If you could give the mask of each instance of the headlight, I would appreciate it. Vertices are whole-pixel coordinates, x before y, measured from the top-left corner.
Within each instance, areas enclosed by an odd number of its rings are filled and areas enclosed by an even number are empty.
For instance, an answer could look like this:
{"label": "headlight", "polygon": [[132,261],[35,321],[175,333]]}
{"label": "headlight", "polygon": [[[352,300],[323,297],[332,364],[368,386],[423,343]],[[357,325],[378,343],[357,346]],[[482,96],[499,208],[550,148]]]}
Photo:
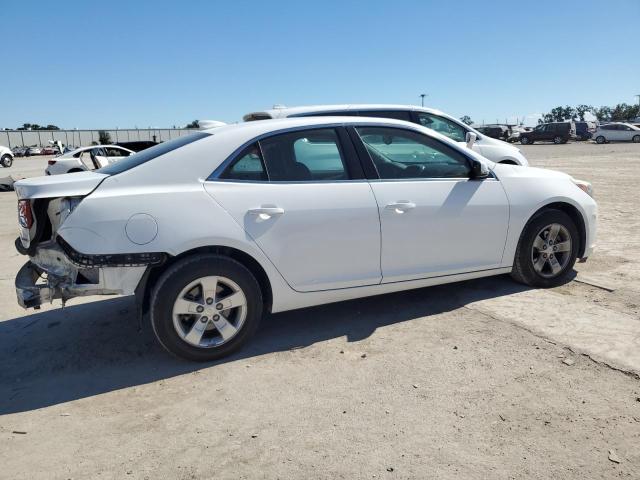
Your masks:
{"label": "headlight", "polygon": [[592,184],[586,181],[572,179],[573,183],[579,188],[593,198],[594,197],[593,193],[593,188]]}

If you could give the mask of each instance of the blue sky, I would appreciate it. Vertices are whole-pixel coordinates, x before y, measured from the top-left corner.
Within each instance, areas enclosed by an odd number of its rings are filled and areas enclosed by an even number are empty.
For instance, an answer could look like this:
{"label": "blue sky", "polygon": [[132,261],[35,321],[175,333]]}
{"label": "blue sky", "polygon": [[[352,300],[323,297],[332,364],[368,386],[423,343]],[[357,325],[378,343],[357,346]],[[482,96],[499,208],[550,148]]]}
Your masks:
{"label": "blue sky", "polygon": [[324,103],[420,103],[419,93],[428,93],[426,104],[458,116],[468,114],[477,122],[528,116],[528,123],[535,123],[535,116],[557,105],[633,103],[640,92],[640,0],[442,1],[236,1],[23,1],[1,0],[3,70],[0,80],[0,127],[16,127],[26,122],[58,125],[65,128],[162,127],[184,124],[194,119],[239,120],[244,113],[281,103],[289,106]]}

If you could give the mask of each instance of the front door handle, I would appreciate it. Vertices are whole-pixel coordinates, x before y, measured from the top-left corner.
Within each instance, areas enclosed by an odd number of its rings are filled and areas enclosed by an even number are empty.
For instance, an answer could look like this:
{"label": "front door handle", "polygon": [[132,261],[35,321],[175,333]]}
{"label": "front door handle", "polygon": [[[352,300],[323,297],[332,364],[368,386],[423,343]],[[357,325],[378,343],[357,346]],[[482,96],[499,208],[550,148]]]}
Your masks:
{"label": "front door handle", "polygon": [[417,205],[414,203],[409,201],[401,200],[402,201],[393,202],[386,205],[385,208],[389,210],[393,210],[395,213],[402,214],[409,210],[414,209]]}
{"label": "front door handle", "polygon": [[248,209],[248,213],[254,215],[258,216],[262,219],[265,220],[275,216],[284,214],[284,209],[279,207],[274,207],[272,206],[268,207],[263,207]]}

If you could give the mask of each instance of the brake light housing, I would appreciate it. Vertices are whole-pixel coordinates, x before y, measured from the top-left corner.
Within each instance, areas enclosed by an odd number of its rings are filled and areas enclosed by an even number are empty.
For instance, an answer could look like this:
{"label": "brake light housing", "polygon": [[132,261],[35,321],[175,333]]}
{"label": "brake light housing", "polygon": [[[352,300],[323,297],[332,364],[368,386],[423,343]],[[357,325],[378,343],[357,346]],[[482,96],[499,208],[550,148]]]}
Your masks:
{"label": "brake light housing", "polygon": [[33,224],[33,215],[30,200],[18,200],[18,214],[19,222],[21,226],[27,229],[31,228]]}
{"label": "brake light housing", "polygon": [[48,160],[48,165],[52,165],[56,164],[57,161],[55,160]]}

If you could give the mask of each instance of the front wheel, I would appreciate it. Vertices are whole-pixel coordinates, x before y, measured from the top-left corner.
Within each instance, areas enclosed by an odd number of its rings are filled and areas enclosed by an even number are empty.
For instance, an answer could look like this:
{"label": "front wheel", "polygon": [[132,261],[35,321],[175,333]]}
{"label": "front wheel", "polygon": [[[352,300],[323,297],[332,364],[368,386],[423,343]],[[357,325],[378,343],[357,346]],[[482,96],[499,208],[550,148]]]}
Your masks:
{"label": "front wheel", "polygon": [[239,349],[251,336],[257,328],[262,315],[263,304],[260,286],[251,272],[239,262],[227,257],[209,254],[188,257],[169,267],[159,280],[152,294],[151,303],[151,321],[156,337],[164,348],[176,356],[193,361],[209,361],[224,357]]}
{"label": "front wheel", "polygon": [[521,137],[520,139],[520,143],[523,145],[527,145],[531,143],[532,143],[528,137]]}
{"label": "front wheel", "polygon": [[521,236],[516,253],[512,273],[512,277],[517,281],[533,287],[549,288],[563,284],[568,280],[578,255],[579,243],[579,236],[577,228],[571,217],[562,211],[554,209],[549,209],[541,212],[532,218],[526,226]]}
{"label": "front wheel", "polygon": [[602,144],[606,143],[606,140],[604,136],[600,136],[596,137],[596,143],[598,144]]}
{"label": "front wheel", "polygon": [[633,143],[640,143],[640,135],[634,135],[632,139]]}
{"label": "front wheel", "polygon": [[11,156],[9,155],[5,155],[1,158],[0,162],[2,166],[7,168],[12,166],[13,160]]}

